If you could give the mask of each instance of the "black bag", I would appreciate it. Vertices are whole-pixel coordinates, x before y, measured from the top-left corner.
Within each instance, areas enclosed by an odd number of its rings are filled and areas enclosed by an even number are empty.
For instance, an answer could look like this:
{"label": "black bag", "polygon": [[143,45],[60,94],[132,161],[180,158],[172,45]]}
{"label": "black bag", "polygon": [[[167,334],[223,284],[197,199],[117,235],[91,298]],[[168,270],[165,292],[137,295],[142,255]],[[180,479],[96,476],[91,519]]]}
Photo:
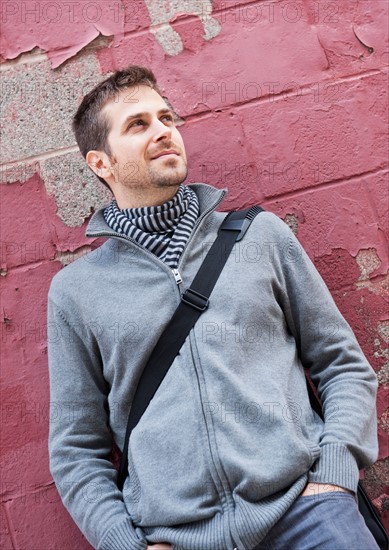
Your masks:
{"label": "black bag", "polygon": [[[121,491],[128,473],[128,451],[129,439],[132,431],[139,421],[170,367],[183,344],[187,336],[199,317],[209,307],[209,297],[235,243],[242,239],[254,217],[264,210],[257,205],[245,210],[230,212],[221,224],[217,237],[200,267],[191,285],[182,296],[182,300],[165,328],[152,352],[139,380],[129,414],[119,471],[117,483]],[[388,538],[386,532],[374,507],[362,486],[358,483],[358,502],[360,511],[381,550],[388,550]],[[307,379],[307,386],[312,408],[322,417],[321,407]]]}

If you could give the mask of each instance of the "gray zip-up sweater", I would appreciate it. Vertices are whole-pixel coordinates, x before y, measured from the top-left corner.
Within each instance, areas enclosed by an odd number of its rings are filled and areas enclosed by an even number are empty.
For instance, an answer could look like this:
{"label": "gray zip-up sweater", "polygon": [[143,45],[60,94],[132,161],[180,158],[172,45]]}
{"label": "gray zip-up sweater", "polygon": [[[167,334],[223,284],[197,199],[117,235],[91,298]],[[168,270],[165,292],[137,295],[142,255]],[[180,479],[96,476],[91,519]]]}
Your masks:
{"label": "gray zip-up sweater", "polygon": [[[177,266],[183,282],[178,284],[170,267],[133,241],[114,233],[106,224],[101,210],[92,217],[86,234],[111,237],[98,249],[66,267],[54,277],[49,294],[49,354],[51,405],[49,446],[51,471],[65,506],[90,543],[99,550],[144,550],[148,542],[169,542],[175,550],[249,550],[254,548],[299,495],[307,481],[335,484],[356,491],[359,470],[377,459],[376,417],[375,412],[376,378],[350,328],[337,309],[326,286],[288,227],[272,213],[264,212],[256,217],[242,241],[236,244],[211,295],[210,306],[196,324],[131,437],[129,452],[129,474],[122,493],[116,488],[116,471],[109,460],[113,440],[121,449],[135,384],[151,351],[206,254],[225,215],[214,211],[226,193],[204,184],[192,184],[200,203],[200,216]],[[306,390],[303,367],[309,368],[324,405],[325,424],[312,412]]]}

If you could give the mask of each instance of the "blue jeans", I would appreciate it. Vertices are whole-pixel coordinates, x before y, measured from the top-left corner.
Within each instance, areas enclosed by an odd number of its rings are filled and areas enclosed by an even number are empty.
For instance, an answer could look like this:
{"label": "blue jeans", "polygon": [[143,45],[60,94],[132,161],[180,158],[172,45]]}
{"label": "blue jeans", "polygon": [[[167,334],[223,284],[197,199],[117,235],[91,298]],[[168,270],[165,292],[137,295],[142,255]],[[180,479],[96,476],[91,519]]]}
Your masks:
{"label": "blue jeans", "polygon": [[354,497],[350,492],[328,492],[310,496],[300,496],[280,520],[268,533],[259,546],[254,550],[379,550],[375,541],[358,510],[358,506]]}

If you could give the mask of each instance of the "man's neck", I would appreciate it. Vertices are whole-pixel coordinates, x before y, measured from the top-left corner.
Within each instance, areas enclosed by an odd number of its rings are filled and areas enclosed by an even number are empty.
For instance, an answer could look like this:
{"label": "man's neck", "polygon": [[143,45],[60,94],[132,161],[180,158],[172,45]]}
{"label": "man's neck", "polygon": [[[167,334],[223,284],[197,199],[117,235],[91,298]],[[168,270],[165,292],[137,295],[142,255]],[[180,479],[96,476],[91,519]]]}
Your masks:
{"label": "man's neck", "polygon": [[119,208],[122,209],[136,208],[161,205],[170,200],[177,192],[179,185],[171,186],[146,190],[142,189],[121,190],[115,193],[115,199]]}

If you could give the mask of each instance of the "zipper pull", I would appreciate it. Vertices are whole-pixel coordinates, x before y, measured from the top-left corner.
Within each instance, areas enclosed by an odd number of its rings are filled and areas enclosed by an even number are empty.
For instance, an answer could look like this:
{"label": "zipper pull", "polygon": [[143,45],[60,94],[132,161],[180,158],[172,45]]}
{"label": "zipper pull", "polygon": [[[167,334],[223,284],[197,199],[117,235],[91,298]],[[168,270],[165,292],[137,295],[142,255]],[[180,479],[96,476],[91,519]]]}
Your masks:
{"label": "zipper pull", "polygon": [[173,274],[177,285],[181,283],[182,283],[182,279],[180,274],[178,270],[179,269],[172,269]]}

